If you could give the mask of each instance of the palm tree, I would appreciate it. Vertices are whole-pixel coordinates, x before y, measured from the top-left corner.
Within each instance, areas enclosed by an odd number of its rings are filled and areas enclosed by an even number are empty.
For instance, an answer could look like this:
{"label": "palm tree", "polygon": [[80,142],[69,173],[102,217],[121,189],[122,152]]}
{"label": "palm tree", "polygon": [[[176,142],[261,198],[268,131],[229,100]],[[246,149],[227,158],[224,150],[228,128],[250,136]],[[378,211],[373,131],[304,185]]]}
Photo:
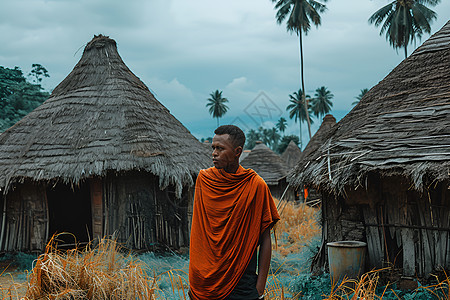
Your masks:
{"label": "palm tree", "polygon": [[313,114],[317,117],[319,117],[319,119],[326,114],[331,111],[331,107],[333,106],[331,99],[335,96],[324,86],[323,86],[316,89],[314,97],[312,100],[312,108]]}
{"label": "palm tree", "polygon": [[407,56],[407,45],[413,41],[414,41],[417,36],[420,39],[423,33],[431,33],[431,28],[430,23],[437,18],[437,14],[433,11],[424,5],[436,6],[441,0],[394,0],[377,11],[368,19],[369,23],[373,24],[377,27],[381,25],[380,36],[386,31],[386,39],[395,49],[403,47],[405,52],[405,59]]}
{"label": "palm tree", "polygon": [[[299,91],[289,95],[291,104],[290,104],[285,108],[289,113],[289,118],[294,120],[295,122],[299,121],[300,134],[299,135],[300,144],[300,148],[302,148],[302,136],[301,123],[306,120],[310,119],[310,107],[306,108],[304,105],[305,103],[302,99],[303,97],[306,99],[310,99],[309,95],[304,96],[302,91],[300,88]],[[307,102],[309,106],[309,101],[305,101]]]}
{"label": "palm tree", "polygon": [[[276,2],[275,9],[279,9],[276,14],[277,23],[281,24],[287,18],[287,32],[294,32],[299,36],[301,80],[301,91],[305,92],[304,82],[303,61],[302,38],[302,31],[307,34],[311,26],[311,22],[318,27],[321,23],[321,19],[320,14],[326,10],[326,6],[318,1],[312,0],[271,0],[272,2]],[[311,123],[309,118],[309,114],[306,110],[308,106],[306,96],[303,92],[302,96],[302,100],[304,103],[305,113],[308,126],[309,137],[311,138]],[[329,0],[322,0],[322,2],[326,2]]]}
{"label": "palm tree", "polygon": [[280,132],[284,133],[285,129],[286,131],[287,125],[287,121],[284,117],[280,117],[280,118],[277,123],[276,126],[276,127]]}
{"label": "palm tree", "polygon": [[278,144],[279,141],[281,137],[276,127],[274,127],[272,128],[267,130],[267,133],[270,141],[270,145],[272,150],[276,151]]}
{"label": "palm tree", "polygon": [[260,140],[261,136],[261,134],[255,130],[254,129],[250,129],[247,134],[246,137],[247,142],[246,149],[253,149],[255,146],[256,145],[256,141]]}
{"label": "palm tree", "polygon": [[210,94],[210,98],[207,98],[208,102],[205,107],[209,107],[209,113],[212,114],[213,118],[217,118],[217,126],[219,126],[219,118],[220,118],[225,115],[225,114],[229,108],[227,107],[225,103],[229,102],[227,98],[223,98],[222,95],[222,91],[216,90],[216,91]]}
{"label": "palm tree", "polygon": [[362,98],[368,91],[368,90],[369,89],[365,88],[360,90],[360,94],[356,97],[354,97],[358,100],[353,102],[352,101],[352,105],[355,105],[359,103],[359,102]]}

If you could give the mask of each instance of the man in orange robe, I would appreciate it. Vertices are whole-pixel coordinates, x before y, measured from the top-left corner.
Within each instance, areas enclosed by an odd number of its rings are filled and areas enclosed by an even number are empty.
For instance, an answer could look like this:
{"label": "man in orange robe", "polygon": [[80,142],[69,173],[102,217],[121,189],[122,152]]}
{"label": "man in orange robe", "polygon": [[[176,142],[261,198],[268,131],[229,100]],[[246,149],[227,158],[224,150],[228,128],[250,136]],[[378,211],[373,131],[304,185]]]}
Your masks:
{"label": "man in orange robe", "polygon": [[[214,167],[200,171],[196,182],[190,244],[190,253],[189,276],[190,288],[189,295],[192,300],[219,300],[223,299],[232,300],[241,299],[250,300],[263,298],[271,257],[271,243],[270,230],[280,218],[269,190],[264,180],[251,169],[244,169],[239,163],[239,158],[242,152],[245,141],[245,135],[238,127],[231,125],[225,125],[216,129],[212,143]],[[259,244],[259,256],[256,250]],[[259,273],[255,273],[257,264]]]}

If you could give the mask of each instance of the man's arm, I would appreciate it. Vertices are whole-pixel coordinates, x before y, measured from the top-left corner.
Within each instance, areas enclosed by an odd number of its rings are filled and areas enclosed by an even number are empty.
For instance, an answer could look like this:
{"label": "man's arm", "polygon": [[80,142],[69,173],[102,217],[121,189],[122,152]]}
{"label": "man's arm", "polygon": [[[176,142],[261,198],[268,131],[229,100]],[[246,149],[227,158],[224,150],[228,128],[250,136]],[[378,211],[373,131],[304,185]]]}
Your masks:
{"label": "man's arm", "polygon": [[260,241],[260,246],[258,264],[258,275],[256,287],[259,295],[263,295],[265,289],[271,258],[271,252],[272,248],[270,232],[270,228],[267,228],[261,236]]}

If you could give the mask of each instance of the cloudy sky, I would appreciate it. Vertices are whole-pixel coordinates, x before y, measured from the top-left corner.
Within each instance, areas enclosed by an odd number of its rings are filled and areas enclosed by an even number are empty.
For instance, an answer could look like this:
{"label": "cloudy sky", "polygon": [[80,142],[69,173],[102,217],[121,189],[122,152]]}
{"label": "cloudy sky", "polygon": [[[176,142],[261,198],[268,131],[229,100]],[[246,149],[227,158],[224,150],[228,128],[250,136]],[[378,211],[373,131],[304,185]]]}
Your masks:
{"label": "cloudy sky", "polygon": [[[247,130],[261,126],[273,126],[281,115],[288,119],[286,107],[289,103],[289,95],[300,88],[298,37],[286,32],[285,25],[278,25],[275,20],[275,11],[271,0],[127,0],[0,0],[0,65],[11,68],[18,65],[27,75],[33,63],[39,63],[46,67],[51,77],[44,80],[44,88],[51,90],[68,75],[80,58],[84,47],[96,34],[105,34],[117,41],[119,53],[126,64],[154,93],[157,99],[198,138],[211,136],[216,124],[205,107],[208,96],[218,88],[229,101],[229,111],[220,122],[237,124]],[[385,77],[404,57],[403,50],[396,52],[374,26],[367,23],[369,16],[390,1],[386,0],[328,0],[328,9],[322,16],[322,24],[318,29],[313,28],[304,39],[305,89],[312,97],[316,88],[324,85],[334,94],[332,114],[339,120],[351,110],[353,102],[361,89],[372,87]],[[432,34],[440,29],[450,18],[450,0],[444,0],[432,9],[439,15],[432,25]],[[298,134],[299,126],[290,119],[288,133]],[[409,48],[409,53],[430,36],[426,35]],[[306,143],[307,139],[306,123],[301,129]],[[319,127],[319,121],[315,120],[313,132]]]}

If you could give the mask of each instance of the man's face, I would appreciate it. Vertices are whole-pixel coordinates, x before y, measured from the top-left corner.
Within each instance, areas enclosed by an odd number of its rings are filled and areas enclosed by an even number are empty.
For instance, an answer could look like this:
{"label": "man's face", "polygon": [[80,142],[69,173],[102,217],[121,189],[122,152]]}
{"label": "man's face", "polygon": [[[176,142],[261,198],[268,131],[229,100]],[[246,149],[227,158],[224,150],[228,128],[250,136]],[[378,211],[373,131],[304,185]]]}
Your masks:
{"label": "man's face", "polygon": [[235,171],[239,165],[239,159],[240,151],[241,147],[235,147],[230,139],[229,134],[224,134],[222,135],[214,135],[212,142],[212,147],[213,151],[212,153],[214,166],[219,169],[223,169],[228,172],[235,172]]}

